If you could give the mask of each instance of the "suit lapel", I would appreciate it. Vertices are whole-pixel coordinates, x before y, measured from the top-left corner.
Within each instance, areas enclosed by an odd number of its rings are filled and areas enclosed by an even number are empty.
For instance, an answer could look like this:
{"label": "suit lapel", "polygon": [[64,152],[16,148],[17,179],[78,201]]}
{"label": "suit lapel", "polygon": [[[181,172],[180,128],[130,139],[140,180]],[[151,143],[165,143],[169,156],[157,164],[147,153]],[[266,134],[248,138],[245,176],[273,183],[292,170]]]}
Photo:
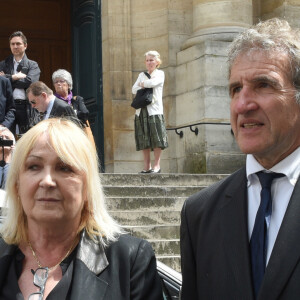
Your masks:
{"label": "suit lapel", "polygon": [[226,254],[236,281],[236,285],[234,285],[240,289],[240,295],[248,295],[251,300],[253,297],[253,293],[251,273],[251,267],[247,223],[248,218],[247,213],[247,184],[245,167],[235,173],[232,178],[225,191],[224,196],[219,212],[220,228],[223,238],[224,250]]}
{"label": "suit lapel", "polygon": [[56,116],[57,104],[56,98],[55,97],[54,101],[51,111],[49,115],[49,119],[50,118],[54,116]]}
{"label": "suit lapel", "polygon": [[289,279],[293,271],[295,266],[298,262],[300,257],[300,245],[299,241],[300,223],[300,203],[299,199],[300,191],[300,180],[298,179],[292,195],[280,229],[271,255],[266,271],[258,299],[277,299],[282,291],[285,285]]}

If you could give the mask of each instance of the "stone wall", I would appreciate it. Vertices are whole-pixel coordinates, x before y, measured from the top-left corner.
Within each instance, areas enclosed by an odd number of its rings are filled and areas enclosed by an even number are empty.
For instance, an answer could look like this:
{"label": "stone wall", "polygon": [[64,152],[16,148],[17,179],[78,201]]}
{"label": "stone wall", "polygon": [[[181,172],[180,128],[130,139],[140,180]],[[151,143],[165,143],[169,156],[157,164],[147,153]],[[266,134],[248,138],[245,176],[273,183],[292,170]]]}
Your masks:
{"label": "stone wall", "polygon": [[[150,2],[145,0],[103,0],[102,4],[103,68],[104,126],[105,136],[105,164],[106,172],[123,173],[140,171],[142,167],[142,152],[135,152],[134,131],[134,109],[129,106],[132,100],[131,88],[139,73],[144,70],[144,52],[154,49],[160,52],[163,62],[161,68],[166,74],[163,99],[167,127],[178,127],[201,122],[229,122],[229,98],[227,88],[227,48],[235,35],[259,20],[274,17],[286,18],[292,25],[300,27],[300,0],[213,0],[154,0]],[[163,151],[161,164],[163,172],[186,173],[231,173],[244,163],[245,156],[240,152],[231,133],[229,125],[198,125],[199,134],[197,136],[187,128],[182,130],[184,134],[182,139],[173,131],[169,131],[169,148]]]}

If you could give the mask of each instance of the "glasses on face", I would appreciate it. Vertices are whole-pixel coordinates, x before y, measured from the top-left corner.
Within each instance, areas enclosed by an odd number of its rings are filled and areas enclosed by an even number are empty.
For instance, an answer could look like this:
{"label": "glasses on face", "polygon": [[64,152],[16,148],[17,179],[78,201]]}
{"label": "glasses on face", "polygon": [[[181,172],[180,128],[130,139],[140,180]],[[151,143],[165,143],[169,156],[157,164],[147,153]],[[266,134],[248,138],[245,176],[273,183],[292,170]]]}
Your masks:
{"label": "glasses on face", "polygon": [[40,290],[41,291],[30,294],[28,300],[42,300],[43,298],[45,287],[46,282],[48,278],[48,276],[49,268],[47,267],[43,268],[37,268],[34,272],[32,269],[31,271],[34,275],[34,279],[33,281],[34,285],[40,288]]}
{"label": "glasses on face", "polygon": [[55,84],[59,84],[58,83],[62,84],[66,82],[66,80],[57,80],[53,83]]}

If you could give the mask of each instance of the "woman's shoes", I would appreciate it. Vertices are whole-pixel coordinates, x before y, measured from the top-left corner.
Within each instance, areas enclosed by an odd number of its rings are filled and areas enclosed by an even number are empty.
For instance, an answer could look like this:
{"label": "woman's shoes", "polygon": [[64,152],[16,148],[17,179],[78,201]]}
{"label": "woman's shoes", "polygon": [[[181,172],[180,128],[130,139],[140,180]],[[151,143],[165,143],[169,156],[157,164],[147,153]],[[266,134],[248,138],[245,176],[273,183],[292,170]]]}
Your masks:
{"label": "woman's shoes", "polygon": [[151,169],[147,170],[143,170],[140,172],[138,173],[143,174],[158,173],[161,173],[161,169]]}
{"label": "woman's shoes", "polygon": [[152,173],[154,172],[153,169],[148,169],[150,170],[143,170],[139,173],[141,174],[145,174]]}

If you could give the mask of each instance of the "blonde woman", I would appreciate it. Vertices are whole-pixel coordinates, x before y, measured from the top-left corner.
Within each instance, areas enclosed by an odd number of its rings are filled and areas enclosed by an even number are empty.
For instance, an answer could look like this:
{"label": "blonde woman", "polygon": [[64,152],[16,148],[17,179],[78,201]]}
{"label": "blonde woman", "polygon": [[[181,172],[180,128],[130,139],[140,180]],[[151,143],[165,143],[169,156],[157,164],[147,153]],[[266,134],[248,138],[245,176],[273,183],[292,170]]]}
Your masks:
{"label": "blonde woman", "polygon": [[124,234],[120,226],[111,218],[106,209],[104,196],[100,180],[96,150],[81,128],[71,121],[52,118],[39,123],[26,133],[17,143],[12,160],[7,182],[7,194],[8,214],[1,228],[0,251],[0,299],[65,299],[70,300],[94,299],[117,300],[147,299],[162,300],[162,293],[160,280],[156,270],[156,259],[150,244],[143,240]]}
{"label": "blonde woman", "polygon": [[[152,50],[145,53],[145,63],[147,71],[151,78],[147,77],[144,72],[141,72],[132,88],[132,93],[136,94],[139,89],[146,88],[153,88],[153,98],[152,103],[144,108],[137,109],[135,115],[135,134],[136,150],[138,151],[143,150],[144,168],[140,173],[160,173],[161,169],[160,162],[162,150],[168,147],[168,142],[163,111],[163,103],[162,99],[165,76],[163,71],[158,69],[162,62],[160,58],[160,54],[156,51]],[[152,167],[150,154],[153,149],[154,155],[154,162]]]}

